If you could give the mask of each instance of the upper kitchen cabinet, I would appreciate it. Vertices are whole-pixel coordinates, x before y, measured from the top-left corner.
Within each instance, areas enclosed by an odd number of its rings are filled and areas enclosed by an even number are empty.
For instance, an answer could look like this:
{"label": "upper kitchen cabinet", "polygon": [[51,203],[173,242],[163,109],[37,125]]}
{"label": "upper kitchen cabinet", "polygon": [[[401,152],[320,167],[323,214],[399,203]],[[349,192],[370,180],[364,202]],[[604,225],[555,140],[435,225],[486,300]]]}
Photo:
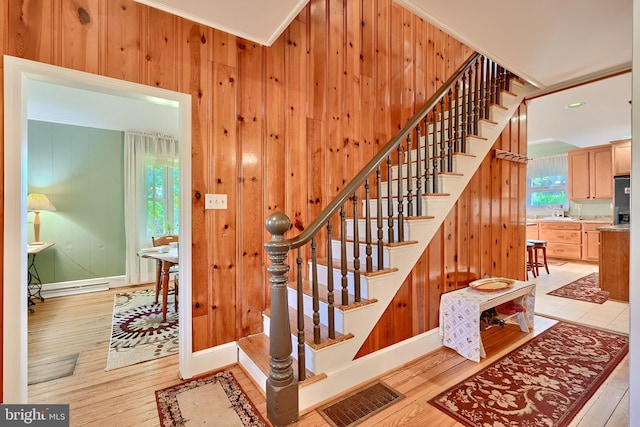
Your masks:
{"label": "upper kitchen cabinet", "polygon": [[613,199],[612,145],[604,145],[572,150],[568,150],[568,171],[569,175],[568,186],[569,200],[588,200],[609,199]]}
{"label": "upper kitchen cabinet", "polygon": [[621,176],[630,175],[631,171],[631,139],[625,139],[627,140],[611,141],[613,164],[613,176]]}

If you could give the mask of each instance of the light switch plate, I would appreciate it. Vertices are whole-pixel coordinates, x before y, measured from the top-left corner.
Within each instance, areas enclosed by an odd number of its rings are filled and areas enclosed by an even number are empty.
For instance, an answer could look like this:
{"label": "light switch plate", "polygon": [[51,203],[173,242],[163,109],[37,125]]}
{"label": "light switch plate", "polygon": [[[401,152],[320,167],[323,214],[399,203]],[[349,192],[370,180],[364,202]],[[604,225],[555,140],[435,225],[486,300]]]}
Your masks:
{"label": "light switch plate", "polygon": [[227,194],[205,194],[205,209],[227,209]]}

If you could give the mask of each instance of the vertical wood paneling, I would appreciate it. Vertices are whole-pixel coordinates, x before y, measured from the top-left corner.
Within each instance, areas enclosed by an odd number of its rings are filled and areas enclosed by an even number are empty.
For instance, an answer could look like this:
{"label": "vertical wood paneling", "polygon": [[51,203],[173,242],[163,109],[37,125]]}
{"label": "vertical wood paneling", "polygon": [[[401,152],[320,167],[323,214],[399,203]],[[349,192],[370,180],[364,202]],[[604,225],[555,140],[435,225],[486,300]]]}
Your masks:
{"label": "vertical wood paneling", "polygon": [[238,141],[240,148],[240,175],[238,181],[238,194],[240,206],[246,208],[238,210],[238,230],[240,234],[239,274],[237,300],[238,311],[237,336],[244,336],[261,332],[261,311],[253,308],[259,301],[259,307],[266,304],[265,294],[266,282],[264,277],[266,272],[263,262],[263,238],[265,218],[263,210],[249,208],[259,201],[264,200],[263,193],[265,186],[263,175],[263,118],[262,114],[263,86],[264,79],[262,69],[263,62],[262,57],[263,51],[256,43],[238,40],[238,80],[243,83],[238,94]]}
{"label": "vertical wood paneling", "polygon": [[345,154],[343,158],[345,172],[344,176],[348,181],[359,171],[349,166],[353,164],[363,164],[364,157],[363,153],[364,145],[360,126],[361,110],[360,112],[361,92],[361,3],[357,1],[345,2],[346,13],[345,18],[345,24],[344,57],[345,61],[344,76],[344,82],[345,86],[343,95],[344,103],[344,112],[342,122]]}
{"label": "vertical wood paneling", "polygon": [[60,29],[61,47],[61,66],[74,69],[81,69],[87,72],[94,73],[99,73],[99,22],[105,19],[99,15],[99,0],[79,0],[75,2],[64,2],[62,10],[62,21]]}
{"label": "vertical wood paneling", "polygon": [[147,27],[146,32],[146,53],[144,54],[143,67],[144,80],[145,84],[152,86],[164,88],[176,88],[176,17],[162,12],[154,8],[145,8],[143,14]]}
{"label": "vertical wood paneling", "polygon": [[7,23],[7,31],[8,37],[6,41],[4,53],[9,55],[51,64],[54,64],[54,51],[53,36],[56,32],[54,26],[54,19],[57,15],[54,11],[55,2],[43,0],[22,0],[9,2]]}
{"label": "vertical wood paneling", "polygon": [[345,183],[344,158],[343,154],[344,138],[341,131],[343,105],[344,75],[344,15],[343,2],[339,0],[328,0],[329,10],[328,35],[328,49],[327,62],[328,66],[327,103],[327,143],[329,150],[328,163],[332,165],[332,172],[327,176],[328,194],[329,200],[334,198],[343,187]]}
{"label": "vertical wood paneling", "polygon": [[287,136],[286,145],[286,157],[289,161],[286,165],[286,186],[288,194],[297,194],[297,197],[290,197],[287,202],[286,211],[290,213],[292,224],[298,233],[304,230],[308,223],[308,196],[309,183],[307,179],[308,156],[306,140],[306,113],[305,104],[306,82],[306,33],[303,24],[295,19],[285,33],[286,40],[285,49],[285,81],[287,82],[285,127]]}
{"label": "vertical wood paneling", "polygon": [[[375,36],[376,40],[375,44],[376,48],[376,63],[375,70],[376,74],[375,91],[375,114],[374,118],[376,139],[384,139],[391,131],[391,123],[389,99],[390,87],[390,65],[389,61],[390,49],[390,0],[379,0],[377,3],[377,19]],[[386,143],[386,141],[379,141],[380,145]]]}
{"label": "vertical wood paneling", "polygon": [[[236,252],[238,243],[236,217],[238,200],[237,195],[237,141],[236,116],[237,78],[236,69],[228,65],[212,62],[212,112],[210,121],[212,140],[212,156],[209,160],[214,166],[213,173],[214,183],[208,191],[218,194],[226,194],[228,206],[234,206],[236,209],[218,210],[210,210],[206,213],[212,220],[212,225],[207,227],[207,240],[212,243],[213,273],[209,284],[210,288],[209,303],[213,315],[209,315],[209,328],[212,333],[207,346],[217,343],[234,341],[237,326],[235,322],[236,317],[237,267]],[[229,286],[230,282],[236,286]]]}
{"label": "vertical wood paneling", "polygon": [[309,74],[308,92],[309,98],[309,117],[322,122],[326,121],[327,83],[327,24],[327,2],[313,2],[309,5],[310,15],[308,28]]}
{"label": "vertical wood paneling", "polygon": [[403,67],[403,75],[401,99],[401,104],[400,127],[410,119],[415,113],[414,108],[416,107],[415,100],[415,52],[414,23],[419,20],[412,13],[405,9],[402,9],[402,52],[403,60],[401,64]]}
{"label": "vertical wood paneling", "polygon": [[142,41],[141,16],[143,6],[130,0],[103,0],[106,11],[106,19],[105,28],[106,36],[104,40],[105,52],[105,60],[100,62],[100,74],[119,79],[135,82],[140,82],[141,58],[140,46]]}
{"label": "vertical wood paneling", "polygon": [[390,8],[390,34],[389,55],[388,59],[389,63],[389,96],[388,107],[390,110],[390,116],[392,128],[392,132],[396,132],[404,123],[402,120],[402,105],[404,66],[403,19],[403,8],[393,2]]}

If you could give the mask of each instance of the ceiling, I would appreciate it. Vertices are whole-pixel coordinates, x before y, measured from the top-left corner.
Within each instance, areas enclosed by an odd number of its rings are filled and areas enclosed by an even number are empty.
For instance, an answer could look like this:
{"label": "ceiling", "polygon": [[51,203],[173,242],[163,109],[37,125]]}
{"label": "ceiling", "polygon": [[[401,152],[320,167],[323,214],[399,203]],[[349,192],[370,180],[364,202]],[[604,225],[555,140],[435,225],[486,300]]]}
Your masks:
{"label": "ceiling", "polygon": [[[539,0],[535,2],[495,0],[472,2],[462,0],[394,0],[469,46],[503,65],[539,89],[528,102],[528,135],[530,143],[551,143],[558,141],[581,147],[627,138],[631,132],[631,73],[632,43],[632,0],[590,1],[587,7],[583,0]],[[307,0],[210,0],[135,0],[142,3],[267,46],[272,44],[309,1]],[[90,121],[102,117],[114,117],[119,113],[130,118],[125,105],[108,114],[94,113],[83,115],[94,117]],[[60,108],[60,100],[73,97],[51,93],[59,109],[74,114],[71,107]],[[582,108],[566,109],[566,104],[584,102]],[[30,110],[36,111],[36,104],[47,100],[32,101],[30,95]],[[76,114],[88,113],[94,109],[80,107]],[[105,103],[89,101],[94,108]],[[138,121],[140,130],[151,130],[147,127]],[[159,131],[178,134],[169,129]]]}

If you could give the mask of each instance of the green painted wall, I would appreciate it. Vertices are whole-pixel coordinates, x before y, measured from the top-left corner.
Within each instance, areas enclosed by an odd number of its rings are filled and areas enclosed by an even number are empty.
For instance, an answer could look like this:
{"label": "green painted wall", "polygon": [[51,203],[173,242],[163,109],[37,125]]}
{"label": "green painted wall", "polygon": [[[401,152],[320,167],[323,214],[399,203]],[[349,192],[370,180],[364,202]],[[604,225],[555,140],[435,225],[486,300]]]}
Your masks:
{"label": "green painted wall", "polygon": [[[124,132],[74,126],[36,121],[28,121],[28,193],[45,193],[56,208],[57,212],[40,212],[41,224],[40,240],[55,243],[53,247],[37,255],[36,264],[42,283],[53,283],[122,275],[125,271],[124,198]],[[33,224],[34,213],[28,212],[28,242],[34,241]]]}

